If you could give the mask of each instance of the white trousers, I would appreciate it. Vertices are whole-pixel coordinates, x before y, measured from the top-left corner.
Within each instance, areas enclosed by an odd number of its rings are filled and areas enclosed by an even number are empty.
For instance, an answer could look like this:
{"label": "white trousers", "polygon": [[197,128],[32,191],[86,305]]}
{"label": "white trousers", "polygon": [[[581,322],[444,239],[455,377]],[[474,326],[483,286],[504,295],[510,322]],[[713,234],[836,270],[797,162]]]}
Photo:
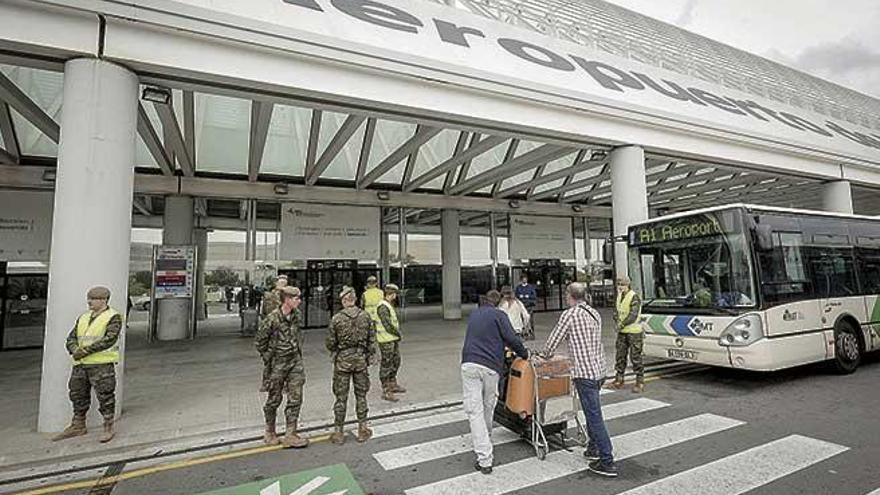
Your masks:
{"label": "white trousers", "polygon": [[480,466],[487,467],[493,464],[493,447],[491,437],[494,409],[497,401],[499,376],[496,372],[486,367],[473,363],[462,363],[461,368],[464,410],[469,421],[474,450]]}

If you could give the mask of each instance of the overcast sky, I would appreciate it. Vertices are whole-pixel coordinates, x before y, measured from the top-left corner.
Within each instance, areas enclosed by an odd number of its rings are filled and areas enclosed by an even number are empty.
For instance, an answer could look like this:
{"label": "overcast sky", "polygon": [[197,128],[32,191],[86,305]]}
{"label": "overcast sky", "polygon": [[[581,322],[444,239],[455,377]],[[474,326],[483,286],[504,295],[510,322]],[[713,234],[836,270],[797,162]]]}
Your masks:
{"label": "overcast sky", "polygon": [[880,0],[606,0],[616,4],[730,45],[771,59],[867,94],[880,98]]}

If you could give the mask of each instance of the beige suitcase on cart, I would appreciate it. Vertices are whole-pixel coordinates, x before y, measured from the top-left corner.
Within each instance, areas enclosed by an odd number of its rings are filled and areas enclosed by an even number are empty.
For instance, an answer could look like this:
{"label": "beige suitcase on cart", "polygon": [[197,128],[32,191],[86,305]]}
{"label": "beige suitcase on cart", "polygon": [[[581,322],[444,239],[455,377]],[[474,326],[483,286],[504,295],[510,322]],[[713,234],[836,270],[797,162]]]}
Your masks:
{"label": "beige suitcase on cart", "polygon": [[506,406],[509,410],[523,417],[534,415],[536,402],[535,391],[535,382],[537,373],[539,400],[563,396],[570,394],[570,360],[566,357],[558,356],[550,359],[536,361],[534,366],[527,360],[517,358],[511,366],[507,387]]}

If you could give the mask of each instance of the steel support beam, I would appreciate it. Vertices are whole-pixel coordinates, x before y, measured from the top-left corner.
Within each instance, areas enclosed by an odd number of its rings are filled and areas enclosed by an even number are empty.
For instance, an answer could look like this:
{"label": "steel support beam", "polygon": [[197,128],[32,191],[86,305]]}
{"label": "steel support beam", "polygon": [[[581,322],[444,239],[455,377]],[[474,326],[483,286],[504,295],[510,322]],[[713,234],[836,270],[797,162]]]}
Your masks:
{"label": "steel support beam", "polygon": [[317,159],[317,150],[323,114],[322,110],[314,109],[312,112],[306,158],[305,169],[305,175],[308,176],[314,167]]}
{"label": "steel support beam", "polygon": [[158,114],[165,135],[169,141],[166,145],[170,147],[176,157],[182,171],[185,176],[193,176],[195,171],[194,165],[190,156],[187,151],[182,131],[175,115],[171,104],[165,104],[154,102],[154,106]]}
{"label": "steel support beam", "polygon": [[0,136],[2,136],[6,152],[14,158],[14,163],[18,163],[21,155],[18,139],[15,129],[12,122],[11,114],[9,105],[4,102],[0,102]]}
{"label": "steel support beam", "polygon": [[134,209],[138,211],[141,214],[147,216],[152,216],[152,212],[147,206],[142,197],[135,196],[132,202]]}
{"label": "steel support beam", "polygon": [[[520,143],[520,139],[512,139],[503,159],[502,163],[509,163],[516,155],[516,151]],[[495,197],[499,191],[505,179],[502,180],[496,181],[493,186],[491,192],[492,196]],[[533,180],[542,174],[546,164],[539,166],[535,173]]]}
{"label": "steel support beam", "polygon": [[[358,162],[355,183],[357,185],[362,183],[365,175],[374,138],[377,122],[376,118],[371,117],[367,119],[366,127]],[[358,185],[357,189],[361,189]]]}
{"label": "steel support beam", "polygon": [[[607,160],[602,166],[601,171],[595,176],[584,179],[578,181],[574,181],[555,190],[545,192],[534,196],[533,199],[538,200],[547,197],[551,197],[556,194],[563,195],[567,192],[575,190],[592,185],[600,184],[610,178],[608,176],[609,166]],[[570,197],[562,197],[561,202],[567,203],[579,201],[586,199],[593,194],[593,189]]]}
{"label": "steel support beam", "polygon": [[183,93],[183,106],[184,128],[184,137],[186,145],[186,149],[189,156],[194,164],[198,163],[196,155],[195,138],[195,113],[194,92],[186,89]]}
{"label": "steel support beam", "polygon": [[13,82],[0,71],[0,101],[4,102],[14,109],[21,115],[55,143],[59,143],[60,131],[60,126]]}
{"label": "steel support beam", "polygon": [[274,106],[272,103],[255,100],[251,100],[251,111],[249,145],[248,172],[248,178],[252,183],[257,180],[261,166],[266,143],[268,136],[268,132]]}
{"label": "steel support beam", "polygon": [[507,138],[496,136],[486,136],[478,142],[473,144],[463,151],[454,155],[449,159],[438,165],[431,170],[413,180],[405,191],[410,192],[415,190],[423,185],[444,174],[450,172],[463,162],[469,161],[487,152],[507,140]]}
{"label": "steel support beam", "polygon": [[435,136],[442,131],[442,128],[425,126],[415,132],[413,136],[391,153],[375,167],[370,171],[366,175],[360,183],[358,183],[358,188],[367,188],[380,178],[386,174],[406,157]]}
{"label": "steel support beam", "polygon": [[550,144],[546,144],[521,155],[508,162],[502,164],[475,176],[453,187],[449,192],[453,195],[462,195],[470,193],[495,182],[514,176],[571,153],[576,150]]}
{"label": "steel support beam", "polygon": [[7,151],[1,148],[0,149],[0,164],[10,165],[14,165],[18,164],[18,158]]}
{"label": "steel support beam", "polygon": [[138,103],[138,121],[137,123],[138,131],[148,150],[153,157],[163,174],[170,176],[174,174],[175,167],[165,149],[142,104]]}
{"label": "steel support beam", "polygon": [[364,121],[366,117],[355,115],[349,115],[340,127],[309,173],[306,178],[306,184],[311,185],[315,184],[320,177],[342,150],[359,127]]}
{"label": "steel support beam", "polygon": [[[452,156],[454,157],[462,153],[468,145],[471,134],[466,131],[461,131]],[[452,186],[456,177],[456,168],[454,167],[447,172],[443,183],[442,190],[445,194]],[[407,191],[411,189],[403,189]]]}

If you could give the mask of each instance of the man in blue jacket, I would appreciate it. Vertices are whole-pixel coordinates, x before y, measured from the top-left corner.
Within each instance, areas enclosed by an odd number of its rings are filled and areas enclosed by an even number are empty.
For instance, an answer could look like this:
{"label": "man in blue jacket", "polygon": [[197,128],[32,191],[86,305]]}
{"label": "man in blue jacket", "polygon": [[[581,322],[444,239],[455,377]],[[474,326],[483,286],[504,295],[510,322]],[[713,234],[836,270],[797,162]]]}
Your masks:
{"label": "man in blue jacket", "polygon": [[469,421],[474,450],[477,457],[475,468],[484,474],[492,474],[493,448],[491,438],[491,431],[495,406],[497,401],[499,380],[504,368],[505,346],[510,348],[520,357],[528,359],[528,351],[514,331],[506,314],[496,307],[502,298],[499,291],[491,290],[484,297],[480,307],[470,314],[462,355],[461,367],[464,409]]}
{"label": "man in blue jacket", "polygon": [[528,328],[523,329],[525,335],[527,340],[534,339],[534,322],[532,313],[537,302],[537,294],[536,287],[528,282],[528,275],[522,274],[520,284],[515,287],[515,295],[523,304],[526,308],[530,316]]}

